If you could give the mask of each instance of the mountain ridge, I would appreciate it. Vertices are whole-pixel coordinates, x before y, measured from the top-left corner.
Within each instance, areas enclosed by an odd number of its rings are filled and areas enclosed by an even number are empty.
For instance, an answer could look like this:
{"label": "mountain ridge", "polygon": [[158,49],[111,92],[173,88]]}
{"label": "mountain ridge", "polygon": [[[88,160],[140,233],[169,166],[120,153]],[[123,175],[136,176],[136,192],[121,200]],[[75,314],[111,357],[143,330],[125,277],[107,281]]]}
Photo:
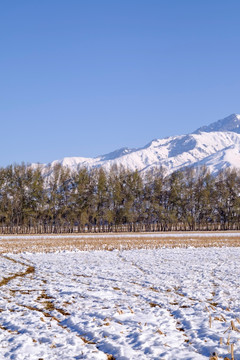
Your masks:
{"label": "mountain ridge", "polygon": [[238,133],[240,133],[240,115],[238,114],[232,114],[227,117],[214,122],[209,125],[205,126],[203,126],[194,131],[194,133],[204,132],[223,131],[232,131]]}
{"label": "mountain ridge", "polygon": [[132,170],[136,170],[142,172],[156,168],[164,168],[167,174],[189,166],[206,166],[214,174],[227,167],[240,169],[240,115],[233,114],[225,118],[214,122],[207,126],[201,127],[191,133],[184,135],[176,135],[161,139],[155,139],[143,147],[136,149],[132,149],[125,147],[116,150],[107,154],[101,155],[94,158],[74,157],[66,157],[60,160],[56,160],[48,164],[42,164],[43,171],[46,173],[56,164],[60,164],[74,170],[78,170],[81,167],[91,168],[102,167],[108,170],[113,165],[123,166]]}

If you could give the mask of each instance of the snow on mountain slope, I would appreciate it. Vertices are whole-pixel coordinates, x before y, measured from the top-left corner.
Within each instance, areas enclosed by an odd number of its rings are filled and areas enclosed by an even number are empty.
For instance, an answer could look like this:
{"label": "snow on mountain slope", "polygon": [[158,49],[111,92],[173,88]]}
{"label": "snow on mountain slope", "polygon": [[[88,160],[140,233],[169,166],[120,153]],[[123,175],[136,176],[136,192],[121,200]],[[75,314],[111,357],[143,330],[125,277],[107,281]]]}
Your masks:
{"label": "snow on mountain slope", "polygon": [[222,131],[232,131],[238,133],[240,133],[240,115],[236,114],[233,114],[223,119],[217,121],[213,123],[208,126],[205,126],[201,127],[194,132],[196,133],[203,132]]}
{"label": "snow on mountain slope", "polygon": [[204,165],[209,169],[212,174],[217,174],[220,170],[228,168],[232,168],[239,169],[240,167],[240,148],[236,146],[233,145],[229,147],[219,151],[200,161],[196,164],[196,166],[200,166]]}
{"label": "snow on mountain slope", "polygon": [[91,168],[103,166],[105,169],[109,169],[113,165],[123,166],[131,170],[145,171],[155,168],[165,168],[167,174],[188,166],[201,166],[206,165],[210,169],[212,173],[216,173],[221,169],[228,167],[240,168],[240,134],[230,131],[217,131],[213,132],[199,132],[186,135],[176,136],[163,139],[157,139],[148,144],[144,147],[139,149],[132,149],[124,148],[108,154],[94,158],[72,157],[67,157],[61,160],[57,160],[48,165],[44,165],[43,168],[46,174],[53,166],[59,163],[72,169],[76,170],[81,167]]}

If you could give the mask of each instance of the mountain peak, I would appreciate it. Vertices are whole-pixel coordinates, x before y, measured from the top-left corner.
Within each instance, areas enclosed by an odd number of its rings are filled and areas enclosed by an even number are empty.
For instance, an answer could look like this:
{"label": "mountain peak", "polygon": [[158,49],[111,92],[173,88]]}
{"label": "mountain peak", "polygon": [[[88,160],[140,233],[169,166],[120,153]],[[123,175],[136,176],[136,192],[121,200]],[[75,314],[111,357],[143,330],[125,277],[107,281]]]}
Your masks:
{"label": "mountain peak", "polygon": [[238,114],[232,114],[225,118],[212,123],[210,125],[201,127],[197,129],[194,133],[206,132],[221,131],[231,131],[240,134],[240,115]]}

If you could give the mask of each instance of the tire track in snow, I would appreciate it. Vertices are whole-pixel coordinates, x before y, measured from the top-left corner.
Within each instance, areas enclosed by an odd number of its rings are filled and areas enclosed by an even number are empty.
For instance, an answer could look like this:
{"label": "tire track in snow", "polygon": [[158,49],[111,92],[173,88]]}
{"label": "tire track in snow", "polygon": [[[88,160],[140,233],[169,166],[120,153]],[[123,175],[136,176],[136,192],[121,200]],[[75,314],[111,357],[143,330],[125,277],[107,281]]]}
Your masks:
{"label": "tire track in snow", "polygon": [[7,256],[5,256],[1,254],[0,256],[5,258],[6,259],[22,265],[27,266],[27,267],[26,271],[22,272],[17,272],[12,275],[5,277],[0,281],[0,287],[6,285],[8,285],[9,282],[19,277],[25,277],[26,275],[33,274],[35,271],[35,267],[30,265],[28,266],[25,264],[19,261],[17,261]]}

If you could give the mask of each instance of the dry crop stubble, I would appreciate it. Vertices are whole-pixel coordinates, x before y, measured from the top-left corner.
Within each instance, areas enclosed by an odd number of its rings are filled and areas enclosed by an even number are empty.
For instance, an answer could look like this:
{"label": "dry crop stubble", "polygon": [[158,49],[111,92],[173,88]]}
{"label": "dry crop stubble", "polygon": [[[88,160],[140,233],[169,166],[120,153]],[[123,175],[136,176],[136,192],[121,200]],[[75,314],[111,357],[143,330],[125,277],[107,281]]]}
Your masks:
{"label": "dry crop stubble", "polygon": [[29,235],[25,237],[21,235],[21,237],[13,236],[10,238],[2,236],[0,239],[0,253],[13,253],[30,252],[34,253],[41,252],[66,251],[77,250],[83,251],[88,250],[104,250],[111,251],[117,249],[117,250],[144,249],[152,249],[166,247],[170,248],[183,247],[236,247],[240,246],[240,233],[227,233],[221,232],[223,233],[214,233],[214,236],[209,232],[209,238],[207,233],[202,234],[198,233],[180,233],[178,238],[176,233],[172,234],[166,233],[159,233],[159,238],[157,233],[147,235],[139,233],[134,236],[133,234],[109,234],[104,236],[96,234],[94,237],[87,234],[78,236],[78,235],[67,236],[65,235],[59,235],[55,237],[52,235],[46,236],[34,235],[32,239]]}

